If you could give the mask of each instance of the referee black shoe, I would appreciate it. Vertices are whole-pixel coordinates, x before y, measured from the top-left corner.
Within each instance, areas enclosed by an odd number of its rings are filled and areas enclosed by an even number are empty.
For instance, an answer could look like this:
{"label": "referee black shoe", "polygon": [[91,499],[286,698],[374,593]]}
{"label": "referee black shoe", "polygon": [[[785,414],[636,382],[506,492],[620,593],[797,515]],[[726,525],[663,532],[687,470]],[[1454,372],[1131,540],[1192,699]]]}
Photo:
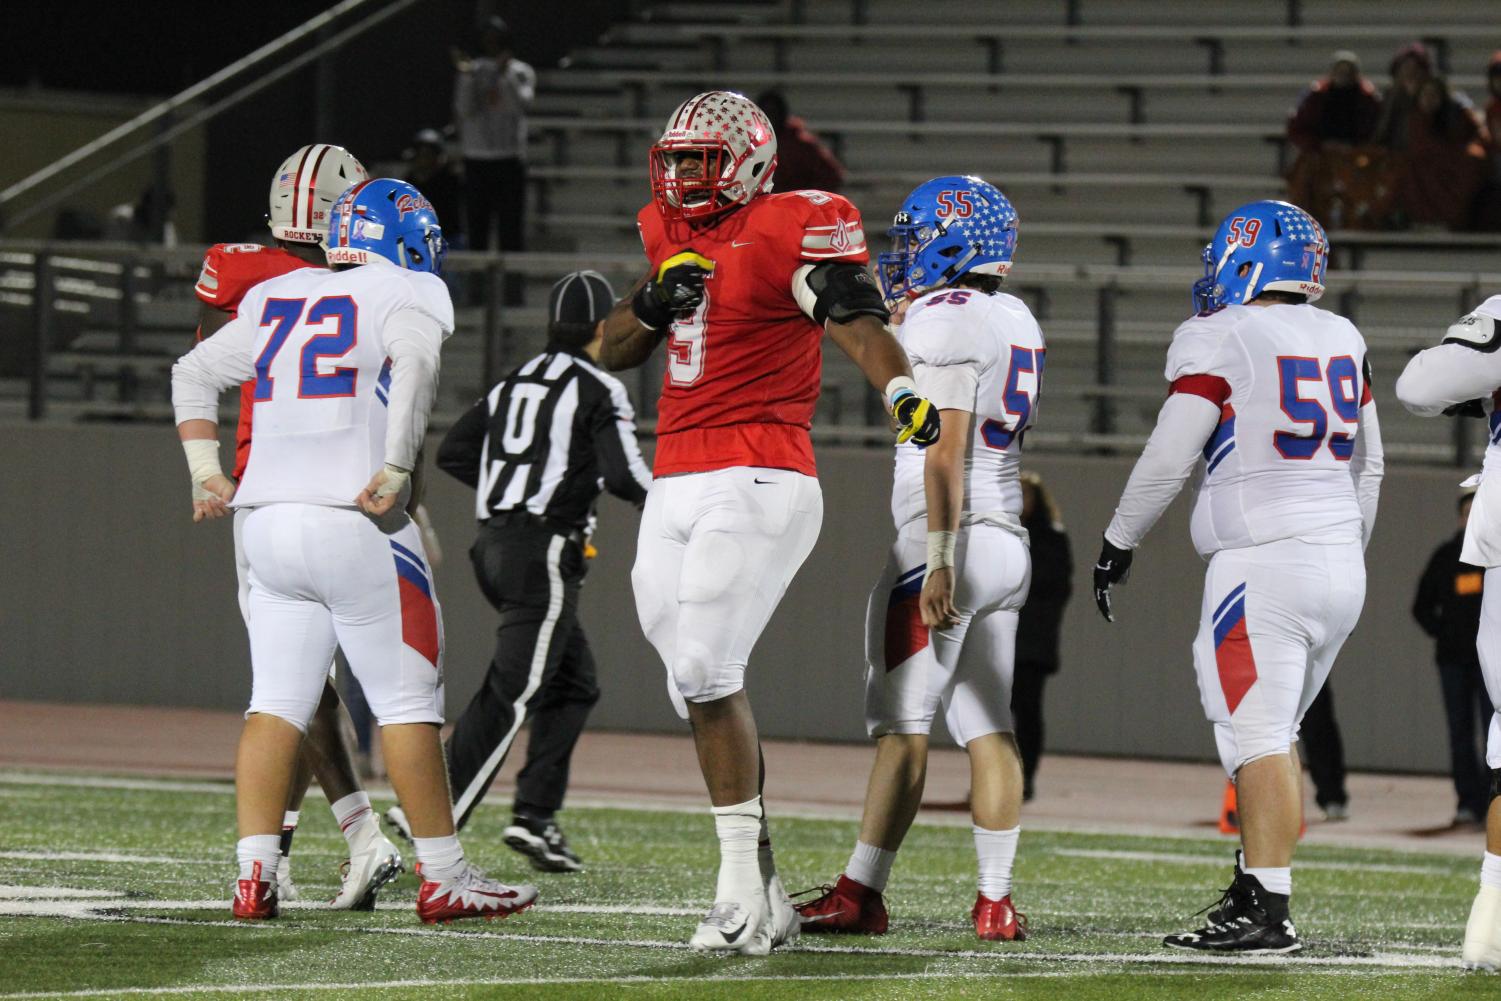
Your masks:
{"label": "referee black shoe", "polygon": [[1238,868],[1234,881],[1224,892],[1219,902],[1209,908],[1209,923],[1197,930],[1167,936],[1163,943],[1170,947],[1206,952],[1231,953],[1244,955],[1287,954],[1301,950],[1302,944],[1289,915],[1289,896],[1266,891],[1256,878]]}
{"label": "referee black shoe", "polygon": [[533,868],[541,872],[564,873],[580,871],[583,867],[581,860],[571,849],[563,833],[554,820],[541,820],[527,816],[517,815],[503,833],[503,840],[507,846],[527,857]]}

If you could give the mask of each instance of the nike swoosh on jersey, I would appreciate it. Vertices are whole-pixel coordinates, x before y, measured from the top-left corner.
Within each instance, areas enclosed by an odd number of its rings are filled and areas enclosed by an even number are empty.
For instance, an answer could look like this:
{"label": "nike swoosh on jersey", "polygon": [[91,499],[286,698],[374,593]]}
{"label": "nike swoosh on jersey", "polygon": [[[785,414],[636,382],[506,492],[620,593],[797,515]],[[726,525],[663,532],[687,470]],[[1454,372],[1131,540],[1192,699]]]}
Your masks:
{"label": "nike swoosh on jersey", "polygon": [[743,243],[741,242],[732,240],[731,247],[736,248],[746,247],[752,245],[754,241],[747,241]]}

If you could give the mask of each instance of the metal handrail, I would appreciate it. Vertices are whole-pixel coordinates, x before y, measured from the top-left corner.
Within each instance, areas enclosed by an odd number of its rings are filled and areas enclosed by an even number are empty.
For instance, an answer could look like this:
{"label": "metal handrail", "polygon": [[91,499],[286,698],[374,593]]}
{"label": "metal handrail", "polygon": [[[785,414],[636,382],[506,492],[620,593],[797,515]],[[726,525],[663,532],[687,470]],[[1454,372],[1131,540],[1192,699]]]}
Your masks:
{"label": "metal handrail", "polygon": [[[420,0],[396,0],[259,77],[230,94],[100,166],[71,183],[55,189],[11,215],[0,214],[0,233],[37,215],[162,146],[280,80],[414,4]],[[294,43],[322,29],[346,13],[376,0],[343,0],[339,4],[216,73],[104,134],[0,192],[0,211],[16,199],[131,134],[186,105]]]}

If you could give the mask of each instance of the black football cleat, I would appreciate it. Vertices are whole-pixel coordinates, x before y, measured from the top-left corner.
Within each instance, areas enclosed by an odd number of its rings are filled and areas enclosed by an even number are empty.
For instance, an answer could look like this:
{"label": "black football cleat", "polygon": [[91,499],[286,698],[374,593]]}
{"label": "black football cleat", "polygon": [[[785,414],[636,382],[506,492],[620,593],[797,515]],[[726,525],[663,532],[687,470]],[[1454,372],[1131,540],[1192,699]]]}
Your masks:
{"label": "black football cleat", "polygon": [[522,815],[514,815],[512,824],[503,831],[503,840],[507,846],[527,857],[534,869],[544,872],[564,873],[580,871],[583,867],[581,860],[569,845],[563,833],[553,819],[542,820]]}
{"label": "black football cleat", "polygon": [[1163,941],[1169,947],[1200,951],[1249,955],[1289,954],[1301,950],[1302,944],[1289,915],[1289,896],[1266,891],[1256,878],[1237,869],[1235,880],[1222,896],[1221,900],[1210,908],[1209,923],[1197,930],[1166,936]]}

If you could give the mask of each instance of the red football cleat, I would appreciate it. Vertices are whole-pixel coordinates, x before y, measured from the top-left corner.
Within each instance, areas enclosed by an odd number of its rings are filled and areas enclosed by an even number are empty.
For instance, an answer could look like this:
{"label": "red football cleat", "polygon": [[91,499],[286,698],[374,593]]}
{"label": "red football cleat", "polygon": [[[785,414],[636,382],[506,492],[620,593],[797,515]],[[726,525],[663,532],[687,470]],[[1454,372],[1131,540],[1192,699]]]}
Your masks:
{"label": "red football cleat", "polygon": [[989,941],[1020,941],[1026,938],[1026,917],[1016,911],[1009,894],[998,900],[979,894],[972,910],[972,916],[978,938]]}
{"label": "red football cleat", "polygon": [[843,933],[877,935],[884,934],[888,927],[888,914],[880,893],[842,874],[834,886],[823,885],[821,896],[796,906],[803,933]]}
{"label": "red football cleat", "polygon": [[252,868],[252,878],[237,880],[232,906],[232,917],[241,920],[264,920],[278,918],[279,906],[275,880],[261,880],[262,862],[254,862]]}
{"label": "red football cleat", "polygon": [[537,899],[537,889],[529,885],[510,886],[486,878],[470,865],[454,878],[443,880],[427,879],[419,862],[414,869],[421,880],[417,903],[417,913],[424,923],[430,924],[474,917],[503,918],[531,907]]}

